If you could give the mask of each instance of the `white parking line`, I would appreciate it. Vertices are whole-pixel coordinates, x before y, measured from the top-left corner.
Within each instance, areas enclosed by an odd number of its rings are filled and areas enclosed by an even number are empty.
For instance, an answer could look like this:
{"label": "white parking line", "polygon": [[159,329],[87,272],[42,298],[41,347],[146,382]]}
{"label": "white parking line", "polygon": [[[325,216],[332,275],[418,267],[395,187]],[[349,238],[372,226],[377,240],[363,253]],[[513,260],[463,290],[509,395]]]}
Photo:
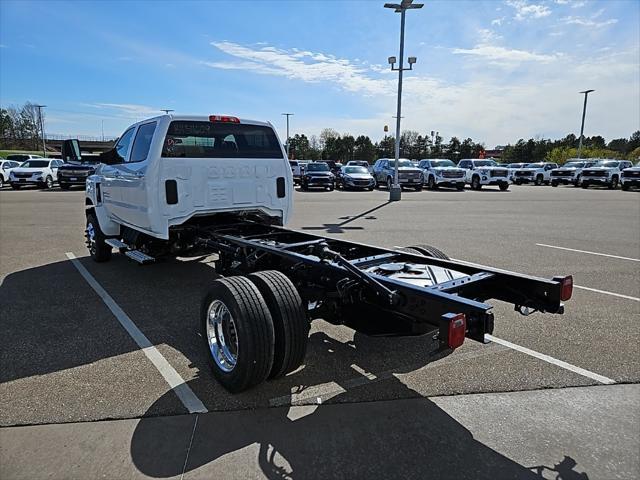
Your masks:
{"label": "white parking line", "polygon": [[585,290],[613,296],[627,299],[640,302],[640,298],[611,292],[582,286],[574,285],[575,288],[577,288]]}
{"label": "white parking line", "polygon": [[537,247],[538,246],[557,249],[571,251],[575,252],[607,257],[614,258],[631,261],[640,262],[640,259],[633,258],[614,255],[595,252],[581,250],[557,246],[536,243]]}
{"label": "white parking line", "polygon": [[493,336],[489,334],[485,334],[485,338],[494,342],[512,349],[526,354],[544,361],[589,378],[604,384],[615,384],[614,380],[568,363],[550,356],[507,341]]}
{"label": "white parking line", "polygon": [[86,281],[99,296],[146,356],[153,364],[179,398],[189,413],[206,413],[208,410],[183,379],[135,324],[113,299],[77,259],[73,253],[67,252],[66,256]]}

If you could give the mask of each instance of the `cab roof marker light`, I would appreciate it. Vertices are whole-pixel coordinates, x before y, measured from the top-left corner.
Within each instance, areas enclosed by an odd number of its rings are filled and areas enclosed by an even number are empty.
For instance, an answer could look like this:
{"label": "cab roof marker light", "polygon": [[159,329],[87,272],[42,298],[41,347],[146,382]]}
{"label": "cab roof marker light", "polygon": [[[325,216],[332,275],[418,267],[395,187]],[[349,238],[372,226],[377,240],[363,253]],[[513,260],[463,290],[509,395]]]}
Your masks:
{"label": "cab roof marker light", "polygon": [[240,122],[239,118],[231,116],[211,115],[209,116],[209,120],[210,122],[221,123],[235,123],[239,124]]}

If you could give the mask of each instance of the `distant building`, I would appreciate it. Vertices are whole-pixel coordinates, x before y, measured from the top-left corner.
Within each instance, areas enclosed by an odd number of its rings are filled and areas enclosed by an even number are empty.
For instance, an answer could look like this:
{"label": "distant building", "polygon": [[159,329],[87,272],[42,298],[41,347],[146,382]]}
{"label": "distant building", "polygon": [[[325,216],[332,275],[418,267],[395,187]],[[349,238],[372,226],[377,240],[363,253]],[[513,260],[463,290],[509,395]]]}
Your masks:
{"label": "distant building", "polygon": [[496,146],[494,149],[490,150],[485,150],[484,153],[484,157],[487,158],[491,158],[500,159],[505,148],[504,146]]}

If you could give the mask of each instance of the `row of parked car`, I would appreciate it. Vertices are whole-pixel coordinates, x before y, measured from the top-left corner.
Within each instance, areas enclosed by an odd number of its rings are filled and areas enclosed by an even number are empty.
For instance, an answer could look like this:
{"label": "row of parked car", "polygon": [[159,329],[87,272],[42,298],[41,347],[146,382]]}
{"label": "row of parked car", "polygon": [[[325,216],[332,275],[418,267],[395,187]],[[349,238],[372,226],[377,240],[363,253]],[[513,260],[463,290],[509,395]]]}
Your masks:
{"label": "row of parked car", "polygon": [[13,189],[19,189],[24,186],[36,185],[41,188],[52,189],[57,182],[62,190],[68,189],[73,185],[84,185],[87,177],[95,172],[96,164],[91,162],[86,162],[82,164],[67,164],[61,159],[46,158],[39,155],[27,154],[13,154],[4,159],[0,159],[0,188],[9,183]]}
{"label": "row of parked car", "polygon": [[[432,189],[447,187],[462,190],[468,185],[475,190],[480,190],[484,186],[497,186],[503,191],[508,189],[510,184],[550,185],[554,187],[561,185],[573,185],[577,187],[588,188],[594,184],[614,189],[621,185],[624,190],[640,186],[640,162],[634,167],[630,161],[622,160],[594,159],[584,160],[572,159],[560,167],[555,163],[548,162],[499,164],[494,159],[463,159],[457,165],[449,159],[426,159],[416,162],[405,159],[398,159],[398,180],[401,187],[421,190],[425,187]],[[322,188],[329,190],[336,188],[366,189],[371,190],[377,187],[390,187],[394,184],[395,166],[395,159],[379,159],[372,165],[365,161],[353,160],[344,165],[330,160],[312,162],[308,161],[290,161],[295,183],[300,183],[301,189]]]}

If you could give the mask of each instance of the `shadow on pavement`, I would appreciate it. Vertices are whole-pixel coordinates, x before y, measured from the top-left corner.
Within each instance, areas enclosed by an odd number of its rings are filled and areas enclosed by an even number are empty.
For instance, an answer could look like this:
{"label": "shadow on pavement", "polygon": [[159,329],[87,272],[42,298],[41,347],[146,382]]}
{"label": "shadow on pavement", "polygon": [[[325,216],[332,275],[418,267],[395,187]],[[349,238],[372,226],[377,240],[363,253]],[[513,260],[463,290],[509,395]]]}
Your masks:
{"label": "shadow on pavement", "polygon": [[[430,400],[421,396],[391,375],[384,385],[399,400],[338,404],[308,405],[291,409],[287,406],[267,409],[220,412],[181,417],[184,431],[192,433],[188,443],[185,434],[174,435],[170,418],[143,418],[138,423],[131,441],[131,456],[134,464],[143,474],[157,478],[167,478],[198,470],[197,478],[255,478],[258,470],[268,479],[363,478],[429,478],[447,480],[474,479],[526,479],[587,480],[586,476],[571,476],[570,462],[564,461],[554,467],[524,467],[474,439],[470,431]],[[352,353],[362,348],[366,350],[367,337],[357,335],[353,342],[328,341],[324,334],[317,333],[327,356],[338,355],[348,362],[357,357],[358,365],[377,375],[377,370],[366,369],[365,356]],[[184,462],[171,462],[156,452],[184,451]],[[170,391],[156,402],[161,404],[172,400]],[[153,410],[164,410],[162,406],[154,405]],[[555,477],[543,476],[555,472]]]}
{"label": "shadow on pavement", "polygon": [[388,201],[359,214],[352,216],[344,217],[340,217],[340,219],[346,218],[346,220],[340,223],[333,224],[327,223],[320,226],[312,226],[302,227],[302,230],[321,230],[326,232],[335,234],[344,233],[348,230],[361,230],[365,227],[357,226],[346,226],[349,224],[364,217],[365,220],[375,220],[378,218],[370,214],[388,205],[393,202]]}

